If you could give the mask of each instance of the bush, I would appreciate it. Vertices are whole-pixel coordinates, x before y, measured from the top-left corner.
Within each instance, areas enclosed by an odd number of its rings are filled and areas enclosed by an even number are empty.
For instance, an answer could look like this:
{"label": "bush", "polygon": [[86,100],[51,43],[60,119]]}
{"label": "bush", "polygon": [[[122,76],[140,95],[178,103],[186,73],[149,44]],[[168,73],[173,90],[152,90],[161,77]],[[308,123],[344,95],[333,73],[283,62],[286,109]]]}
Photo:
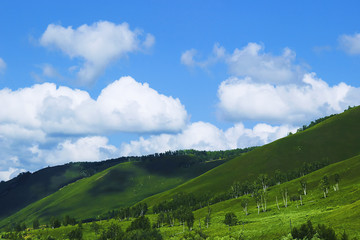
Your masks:
{"label": "bush", "polygon": [[228,212],[230,213],[226,213],[224,223],[229,226],[233,226],[237,224],[238,221],[236,215],[232,212]]}
{"label": "bush", "polygon": [[299,228],[294,227],[291,232],[292,237],[295,239],[311,239],[315,237],[322,239],[331,240],[337,240],[336,235],[334,230],[330,227],[328,227],[322,224],[319,224],[315,230],[310,220],[308,220],[307,223],[302,224]]}
{"label": "bush", "polygon": [[124,236],[124,233],[121,228],[120,225],[112,223],[105,231],[103,231],[100,237],[100,240],[122,240]]}
{"label": "bush", "polygon": [[83,233],[81,228],[78,227],[68,233],[68,238],[71,240],[82,240]]}
{"label": "bush", "polygon": [[131,225],[127,228],[127,232],[139,229],[142,230],[150,230],[151,228],[150,219],[144,216],[141,216],[135,219],[135,220],[131,222]]}

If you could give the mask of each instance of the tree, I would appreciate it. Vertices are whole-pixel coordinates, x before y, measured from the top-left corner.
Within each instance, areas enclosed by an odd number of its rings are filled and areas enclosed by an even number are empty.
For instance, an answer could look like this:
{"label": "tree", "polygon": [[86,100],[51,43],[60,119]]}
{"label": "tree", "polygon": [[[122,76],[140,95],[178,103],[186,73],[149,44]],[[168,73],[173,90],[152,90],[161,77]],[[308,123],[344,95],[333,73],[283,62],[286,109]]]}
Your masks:
{"label": "tree", "polygon": [[258,214],[260,213],[261,199],[261,192],[260,192],[261,190],[254,192],[254,199],[256,203],[258,210]]}
{"label": "tree", "polygon": [[312,239],[315,233],[316,233],[310,220],[307,221],[307,222],[303,224],[298,228],[294,227],[291,232],[292,237],[295,239]]}
{"label": "tree", "polygon": [[304,195],[307,195],[307,180],[304,178],[303,177],[300,181],[300,184],[302,189],[304,193]]}
{"label": "tree", "polygon": [[237,180],[236,183],[235,181],[231,187],[231,194],[234,198],[238,198],[241,194],[241,186],[239,182]]}
{"label": "tree", "polygon": [[68,238],[71,240],[80,240],[84,239],[81,237],[83,237],[83,233],[81,228],[78,227],[74,229],[68,233]]}
{"label": "tree", "polygon": [[165,214],[162,212],[160,212],[157,217],[157,223],[159,228],[161,224],[161,227],[163,227],[163,224],[165,220]]}
{"label": "tree", "polygon": [[55,217],[51,217],[50,222],[50,226],[53,228],[59,228],[61,225],[61,223],[58,218]]}
{"label": "tree", "polygon": [[98,224],[94,221],[90,226],[90,227],[94,232],[96,236],[98,234],[100,229],[100,225]]}
{"label": "tree", "polygon": [[267,194],[266,189],[265,191],[260,193],[261,201],[261,205],[264,213],[265,211],[266,213],[267,205]]}
{"label": "tree", "polygon": [[226,212],[224,223],[229,226],[233,226],[237,224],[238,220],[236,216],[233,212],[228,212],[227,214]]}
{"label": "tree", "polygon": [[285,177],[283,173],[282,173],[278,168],[275,172],[274,176],[276,184],[279,185],[283,182],[285,181]]}
{"label": "tree", "polygon": [[281,190],[280,190],[282,195],[283,201],[285,208],[287,208],[288,202],[288,189],[286,188],[281,188]]}
{"label": "tree", "polygon": [[242,199],[241,204],[242,207],[244,212],[245,212],[245,215],[248,215],[248,199],[246,198],[244,199]]}
{"label": "tree", "polygon": [[326,198],[328,193],[329,185],[329,181],[327,176],[324,176],[320,181],[320,187],[323,192],[324,196],[324,198]]}
{"label": "tree", "polygon": [[149,230],[151,228],[150,219],[144,216],[141,216],[132,221],[130,226],[128,227],[126,231],[128,232],[133,230],[140,229],[145,230]]}
{"label": "tree", "polygon": [[261,185],[264,192],[267,190],[269,182],[269,178],[268,178],[267,174],[260,174],[258,177],[258,179]]}
{"label": "tree", "polygon": [[185,220],[188,227],[191,232],[194,223],[194,219],[195,220],[193,212],[189,209],[186,213],[185,216]]}
{"label": "tree", "polygon": [[208,212],[206,216],[204,222],[205,220],[205,224],[208,229],[211,219],[211,209],[208,205]]}
{"label": "tree", "polygon": [[33,222],[33,229],[38,229],[40,227],[39,220],[36,218]]}
{"label": "tree", "polygon": [[335,189],[334,187],[335,191],[336,191],[340,190],[339,189],[340,175],[339,174],[335,174],[334,176],[335,182]]}
{"label": "tree", "polygon": [[104,231],[102,233],[100,236],[100,240],[122,240],[124,235],[124,233],[121,228],[120,225],[113,223],[111,223],[109,227]]}

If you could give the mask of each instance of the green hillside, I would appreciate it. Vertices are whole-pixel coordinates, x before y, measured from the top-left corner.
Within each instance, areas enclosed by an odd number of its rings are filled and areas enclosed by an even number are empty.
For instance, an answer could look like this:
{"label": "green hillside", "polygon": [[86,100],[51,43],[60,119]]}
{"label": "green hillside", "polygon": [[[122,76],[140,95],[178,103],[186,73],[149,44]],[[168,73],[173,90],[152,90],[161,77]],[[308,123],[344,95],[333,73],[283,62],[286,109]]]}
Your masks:
{"label": "green hillside", "polygon": [[30,222],[35,218],[42,220],[47,220],[52,216],[62,216],[69,215],[81,219],[92,218],[119,207],[130,206],[141,200],[154,194],[159,193],[172,188],[209,170],[223,163],[226,160],[200,161],[196,160],[193,156],[187,155],[183,155],[171,156],[163,155],[158,157],[154,156],[150,160],[126,162],[122,163],[98,173],[90,177],[79,180],[62,188],[57,192],[30,205],[8,218],[0,222],[0,226],[4,226],[8,223],[23,221]]}
{"label": "green hillside", "polygon": [[[339,240],[344,232],[352,239],[360,238],[360,174],[360,155],[355,157],[330,165],[300,178],[271,187],[267,191],[267,206],[266,211],[260,210],[259,214],[254,198],[249,195],[220,202],[210,206],[211,212],[210,224],[207,228],[204,222],[205,217],[208,213],[207,206],[194,212],[195,219],[192,232],[186,229],[176,220],[174,226],[170,226],[166,221],[159,229],[163,239],[206,239],[210,240],[231,239],[280,239],[290,233],[290,229],[299,226],[310,219],[315,228],[318,224],[323,224],[335,230]],[[39,236],[52,236],[56,239],[66,239],[67,234],[76,227],[72,226],[62,227],[54,229],[25,231],[30,237]],[[124,230],[130,226],[131,221],[121,221],[113,220],[97,222],[101,232],[108,228],[112,224],[118,225]],[[84,239],[98,239],[99,233],[95,234],[91,223],[83,225],[83,233]],[[329,177],[330,187],[327,198],[323,197],[322,191],[319,187],[319,183],[324,176]],[[230,227],[224,224],[225,214],[233,211],[238,220],[236,225]],[[307,180],[307,195],[302,195],[302,203],[299,199],[300,180]],[[281,189],[288,189],[288,206],[285,207],[282,200]],[[332,187],[335,183],[334,178],[335,173],[340,175],[339,190],[335,191]],[[243,210],[241,203],[244,199],[248,199],[248,216]],[[158,220],[158,215],[150,213],[149,218],[152,224],[156,224]],[[279,209],[276,203],[276,196],[279,201]]]}
{"label": "green hillside", "polygon": [[55,192],[65,186],[82,178],[91,176],[96,173],[102,171],[123,161],[123,159],[114,159],[100,162],[91,162],[69,163],[64,165],[52,167],[48,167],[32,173],[29,172],[21,173],[16,177],[8,181],[0,183],[0,220],[12,214],[31,203],[41,199]]}
{"label": "green hillside", "polygon": [[[209,228],[206,228],[203,221],[208,212],[207,206],[194,212],[195,218],[194,228],[199,230],[199,219],[201,219],[202,229],[204,234],[212,237],[229,235],[236,236],[242,233],[245,239],[281,239],[281,236],[286,236],[290,231],[290,220],[293,227],[297,227],[309,220],[313,221],[314,227],[318,224],[324,224],[331,227],[339,234],[345,232],[352,237],[360,237],[360,156],[358,156],[336,163],[335,163],[297,179],[278,185],[269,188],[267,198],[267,208],[265,213],[260,207],[260,215],[258,212],[255,200],[249,195],[234,199],[227,200],[210,206],[211,210],[211,223]],[[224,215],[229,212],[234,212],[238,218],[239,224],[229,229],[224,223]],[[327,199],[323,197],[323,193],[319,186],[320,180],[325,176],[329,177],[330,187]],[[170,227],[166,225],[161,230],[166,239],[182,231],[182,227]],[[302,195],[302,206],[299,200],[300,190],[300,179],[306,179],[307,183],[307,196]],[[280,189],[284,189],[288,189],[289,201],[287,209],[284,206]],[[339,191],[334,191],[333,186],[335,184],[334,177],[335,173],[340,175]],[[248,212],[246,216],[241,203],[243,199],[249,199]],[[276,196],[279,201],[279,210],[276,204]],[[296,197],[298,200],[290,201],[290,199]],[[153,219],[156,219],[155,214]]]}
{"label": "green hillside", "polygon": [[170,198],[177,193],[182,192],[192,193],[198,195],[209,194],[213,195],[227,191],[233,183],[235,181],[253,180],[260,174],[269,174],[271,177],[277,169],[286,172],[292,171],[301,167],[305,163],[321,162],[330,164],[338,162],[360,154],[360,107],[356,107],[334,116],[304,131],[288,136],[256,149],[239,157],[235,158],[216,168],[173,189],[151,197],[145,200],[149,205],[153,205],[159,202]]}

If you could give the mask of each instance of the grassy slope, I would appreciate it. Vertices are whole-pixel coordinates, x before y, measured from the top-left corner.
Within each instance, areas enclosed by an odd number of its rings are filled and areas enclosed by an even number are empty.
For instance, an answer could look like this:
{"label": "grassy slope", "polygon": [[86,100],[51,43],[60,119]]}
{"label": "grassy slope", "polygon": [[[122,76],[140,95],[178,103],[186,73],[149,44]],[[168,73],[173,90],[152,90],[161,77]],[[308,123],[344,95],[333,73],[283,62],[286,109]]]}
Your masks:
{"label": "grassy slope", "polygon": [[[262,212],[258,215],[254,199],[245,196],[249,199],[249,215],[245,216],[241,206],[241,202],[242,198],[233,199],[216,204],[212,206],[213,227],[209,228],[206,232],[211,235],[223,235],[228,232],[223,223],[225,213],[232,211],[238,216],[240,221],[244,221],[246,225],[234,227],[233,231],[245,229],[245,236],[258,239],[275,239],[290,232],[290,218],[293,226],[298,226],[310,219],[315,224],[319,223],[331,226],[335,229],[337,233],[341,233],[345,230],[349,235],[360,237],[360,174],[360,155],[347,160],[333,164],[303,177],[308,181],[308,194],[303,197],[303,206],[298,202],[290,202],[288,208],[284,208],[280,192],[280,188],[287,187],[289,190],[289,196],[298,195],[300,184],[300,179],[296,179],[278,186],[271,187],[268,192],[268,203],[267,212]],[[339,173],[341,177],[340,186],[340,191],[334,191],[331,187],[328,198],[324,199],[321,191],[318,186],[321,178],[326,175],[330,178],[330,183],[334,184],[333,174]],[[195,218],[204,218],[207,210],[206,208],[195,211]],[[280,210],[277,209],[276,202],[276,196],[279,198]]]}
{"label": "grassy slope", "polygon": [[[338,234],[342,233],[345,229],[350,238],[360,237],[360,201],[360,174],[360,155],[347,160],[333,164],[303,177],[308,181],[308,194],[303,197],[303,203],[302,207],[298,202],[289,202],[288,207],[284,207],[279,189],[285,187],[289,188],[289,196],[297,195],[298,191],[300,179],[296,179],[292,181],[276,186],[271,187],[268,191],[267,212],[261,212],[258,216],[255,201],[250,196],[246,196],[236,199],[229,200],[212,205],[211,223],[209,228],[205,227],[203,221],[207,212],[207,208],[200,209],[194,212],[195,218],[194,229],[199,229],[199,219],[201,223],[203,232],[211,238],[208,239],[222,239],[215,236],[222,237],[228,235],[235,237],[242,235],[247,239],[279,239],[290,232],[290,218],[293,226],[298,226],[310,219],[314,225],[321,223],[333,227]],[[333,183],[333,175],[337,172],[341,177],[340,186],[340,191],[335,192],[331,188],[328,198],[324,199],[321,191],[318,186],[320,180],[325,174],[330,178],[330,182]],[[177,221],[174,227],[169,227],[165,224],[160,230],[165,239],[181,239],[183,228]],[[62,240],[70,230],[75,227],[70,226],[57,229],[36,230],[29,234],[52,235]],[[241,224],[229,228],[223,223],[226,212],[235,212]],[[90,224],[84,224],[84,235],[85,239],[96,239],[95,235],[90,228]],[[249,198],[249,215],[245,215],[241,206],[241,200],[244,198]],[[104,228],[114,221],[119,223],[118,221],[110,220],[111,222],[105,221],[98,222]],[[130,221],[120,222],[123,231],[130,225]],[[157,215],[148,215],[152,223],[156,222]],[[277,195],[280,205],[280,210],[277,209],[275,198]]]}
{"label": "grassy slope", "polygon": [[0,183],[0,220],[12,214],[31,203],[43,198],[55,192],[64,186],[85,177],[91,176],[97,172],[104,170],[121,162],[115,159],[106,161],[91,163],[71,163],[59,166],[45,168],[33,173],[24,173],[9,181]]}
{"label": "grassy slope", "polygon": [[144,201],[151,205],[168,198],[179,192],[192,192],[196,194],[200,194],[209,192],[213,194],[227,191],[231,185],[236,180],[250,180],[255,178],[261,173],[267,173],[272,175],[277,168],[285,172],[302,166],[303,162],[326,161],[333,163],[358,155],[360,152],[360,106],[333,117],[311,128],[299,133],[283,138],[254,150],[241,156],[229,161],[222,165],[206,173],[175,188],[151,197]]}
{"label": "grassy slope", "polygon": [[128,162],[119,164],[87,178],[82,179],[63,188],[55,193],[36,202],[0,222],[0,227],[10,222],[26,221],[29,224],[34,218],[39,217],[40,221],[47,220],[52,216],[62,216],[69,215],[81,219],[94,217],[100,214],[119,207],[129,206],[151,195],[170,189],[215,167],[224,161],[214,161],[206,163],[196,163],[190,166],[191,158],[187,156],[176,156],[171,158],[172,162],[167,159],[162,159],[161,161],[147,162]]}

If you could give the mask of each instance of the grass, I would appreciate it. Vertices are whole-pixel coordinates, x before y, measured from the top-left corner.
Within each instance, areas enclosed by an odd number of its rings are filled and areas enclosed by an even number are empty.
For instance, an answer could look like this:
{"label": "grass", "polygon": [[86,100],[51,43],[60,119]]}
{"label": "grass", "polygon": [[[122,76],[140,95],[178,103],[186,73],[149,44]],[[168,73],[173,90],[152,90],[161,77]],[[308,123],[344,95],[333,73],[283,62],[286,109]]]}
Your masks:
{"label": "grass", "polygon": [[[288,188],[289,196],[295,195],[299,194],[300,178],[269,188],[268,193],[268,202],[267,211],[258,213],[254,200],[250,196],[246,196],[221,202],[210,206],[212,211],[210,228],[206,228],[204,224],[204,218],[207,213],[207,207],[198,210],[194,212],[195,217],[194,230],[200,230],[199,221],[200,220],[202,232],[207,235],[211,239],[229,239],[224,236],[242,236],[246,239],[279,239],[290,232],[290,219],[292,227],[297,227],[308,220],[312,221],[314,225],[319,224],[324,224],[333,228],[338,235],[345,230],[350,237],[360,237],[360,174],[360,155],[340,162],[332,164],[324,168],[304,176],[308,183],[308,194],[303,197],[303,205],[300,205],[299,201],[289,201],[289,205],[286,209],[282,202],[281,196],[279,192],[280,188]],[[330,182],[333,183],[333,175],[337,173],[340,174],[341,178],[339,191],[330,190],[327,198],[323,198],[322,193],[318,186],[321,178],[326,175],[330,178]],[[27,232],[31,235],[51,235],[59,239],[65,239],[67,233],[73,229],[73,225],[56,229],[34,230]],[[161,233],[165,239],[180,239],[184,236],[183,229],[177,221],[174,227],[165,226],[160,228]],[[230,228],[223,223],[226,212],[234,212],[237,216],[239,220],[239,224]],[[124,221],[120,222],[114,219],[109,221],[104,221],[98,222],[104,230],[111,222],[118,222],[124,231],[130,225],[130,221]],[[95,233],[90,228],[90,224],[83,224],[84,228],[84,239],[96,239]],[[249,215],[246,216],[241,206],[241,201],[244,197],[249,199]],[[152,214],[148,216],[153,223],[156,222],[157,215]],[[279,198],[280,210],[276,207],[275,196]],[[184,233],[188,233],[187,228]]]}
{"label": "grass", "polygon": [[[67,214],[79,218],[89,218],[113,209],[134,204],[142,200],[151,206],[162,201],[170,198],[175,194],[181,192],[193,193],[197,195],[209,193],[213,195],[227,191],[234,181],[254,180],[261,173],[273,174],[275,170],[279,169],[284,173],[300,167],[306,162],[327,162],[332,164],[303,177],[307,179],[309,194],[303,197],[304,205],[300,206],[298,201],[290,202],[288,207],[281,206],[280,212],[275,203],[276,195],[281,203],[280,188],[285,187],[289,189],[289,198],[293,195],[299,196],[300,179],[296,179],[278,186],[271,187],[268,192],[268,210],[258,215],[254,200],[250,197],[249,215],[245,217],[240,203],[242,198],[232,199],[212,205],[212,221],[210,229],[202,229],[204,233],[214,238],[234,234],[242,234],[249,239],[278,239],[290,232],[290,219],[293,226],[298,226],[310,219],[314,224],[321,223],[332,226],[339,234],[345,230],[353,237],[360,237],[360,197],[360,123],[360,106],[330,118],[302,132],[283,138],[228,161],[216,167],[212,165],[198,165],[194,168],[179,167],[173,162],[164,161],[160,163],[148,162],[144,164],[138,163],[122,163],[90,177],[80,180],[65,187],[59,191],[27,207],[8,218],[0,222],[0,227],[11,222],[26,220],[27,224],[37,217],[43,222],[51,216],[63,216]],[[321,178],[325,175],[329,176],[332,182],[336,173],[341,175],[340,190],[335,192],[330,189],[329,197],[324,199],[318,186]],[[164,227],[160,229],[165,239],[177,239],[181,237],[183,229],[180,225],[173,227]],[[243,224],[235,226],[230,229],[223,223],[225,214],[230,211],[235,212]],[[195,229],[199,227],[199,218],[202,222],[208,209],[204,208],[195,211]],[[172,165],[174,172],[163,166],[167,163]],[[150,219],[155,223],[156,215],[149,215]],[[121,222],[124,230],[129,222]],[[215,160],[206,164],[217,164]],[[104,226],[109,223],[105,220]]]}
{"label": "grass", "polygon": [[192,165],[180,165],[185,162],[183,157],[179,157],[173,161],[168,161],[167,167],[165,161],[152,162],[152,166],[159,165],[158,168],[149,167],[149,163],[145,162],[127,162],[119,164],[87,178],[81,179],[62,188],[58,191],[28,206],[11,216],[1,221],[0,226],[4,226],[9,223],[18,222],[22,222],[31,223],[35,218],[39,218],[40,222],[48,221],[51,216],[62,216],[69,215],[78,219],[84,219],[96,217],[99,215],[120,207],[130,206],[140,201],[145,198],[172,188],[217,166],[224,161],[214,161],[206,163],[196,163]]}
{"label": "grass", "polygon": [[182,192],[193,193],[198,195],[207,193],[214,194],[221,193],[227,191],[234,181],[254,180],[259,174],[266,173],[272,176],[277,169],[286,172],[301,167],[304,162],[322,162],[335,163],[360,154],[360,107],[356,107],[343,113],[330,118],[302,132],[275,141],[229,161],[216,168],[209,171],[204,174],[174,188],[144,200],[150,205],[170,198],[177,193]]}

